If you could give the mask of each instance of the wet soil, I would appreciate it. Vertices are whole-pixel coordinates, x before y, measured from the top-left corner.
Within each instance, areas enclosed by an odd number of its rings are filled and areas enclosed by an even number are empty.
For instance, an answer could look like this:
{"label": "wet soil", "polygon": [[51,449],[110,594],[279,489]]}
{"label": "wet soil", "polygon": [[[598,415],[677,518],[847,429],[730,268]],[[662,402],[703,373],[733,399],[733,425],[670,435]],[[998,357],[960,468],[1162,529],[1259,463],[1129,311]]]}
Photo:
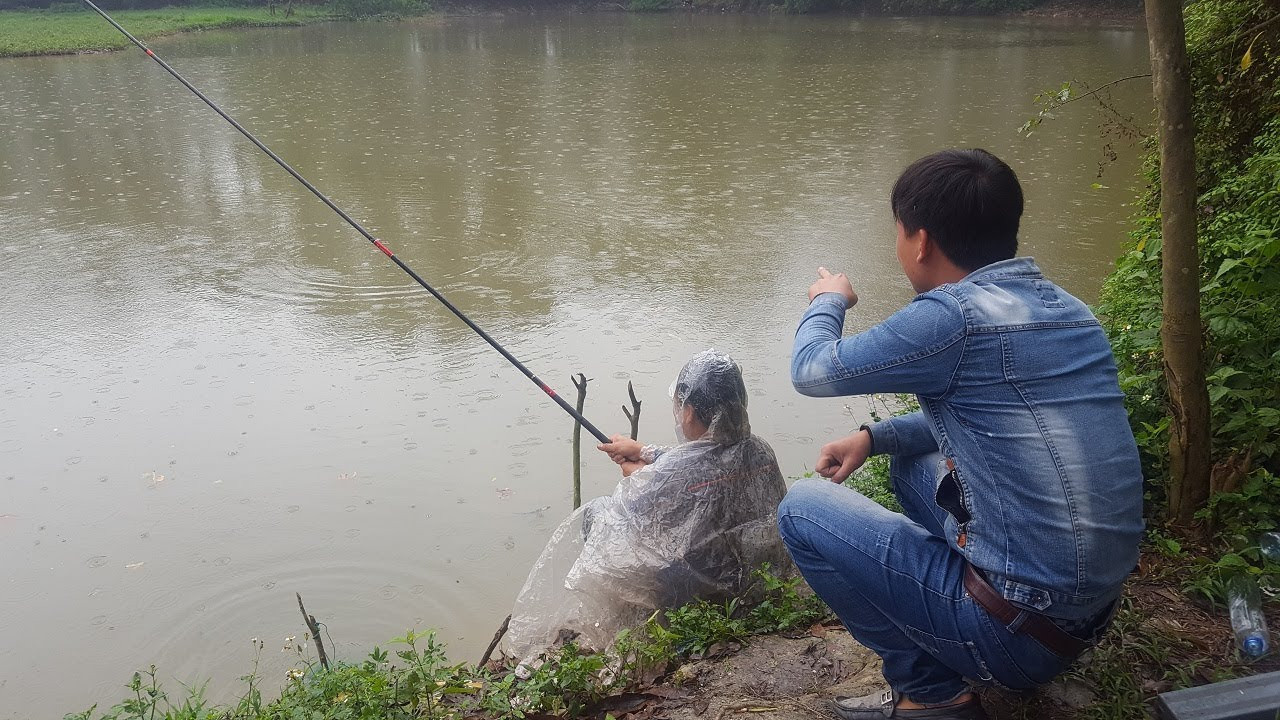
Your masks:
{"label": "wet soil", "polygon": [[[1102,700],[1104,691],[1087,680],[1126,669],[1135,673],[1144,702],[1149,704],[1157,694],[1174,689],[1170,669],[1184,668],[1194,686],[1230,677],[1280,670],[1280,658],[1274,654],[1251,664],[1240,662],[1225,611],[1200,603],[1180,591],[1191,567],[1148,552],[1127,590],[1128,622],[1116,622],[1098,649],[1082,656],[1074,667],[1054,682],[1027,694],[988,689],[979,692],[991,720],[1026,718],[1069,720]],[[855,641],[842,626],[832,623],[811,627],[808,632],[754,637],[746,646],[734,646],[719,655],[686,663],[644,692],[631,694],[605,710],[620,720],[668,719],[673,720],[794,720],[835,717],[830,702],[833,697],[865,695],[885,688],[879,657]],[[1280,627],[1280,609],[1272,605],[1267,612],[1270,627]],[[1126,648],[1146,643],[1150,650],[1134,652]]]}

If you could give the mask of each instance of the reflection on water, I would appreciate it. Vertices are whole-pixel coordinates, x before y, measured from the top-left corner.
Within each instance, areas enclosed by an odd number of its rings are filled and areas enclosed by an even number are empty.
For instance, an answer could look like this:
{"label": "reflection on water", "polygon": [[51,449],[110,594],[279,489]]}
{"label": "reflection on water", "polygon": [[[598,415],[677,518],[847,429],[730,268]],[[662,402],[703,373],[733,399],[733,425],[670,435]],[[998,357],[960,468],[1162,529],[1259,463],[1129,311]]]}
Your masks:
{"label": "reflection on water", "polygon": [[[151,63],[133,53],[0,62],[0,279],[5,295],[0,351],[0,633],[9,649],[0,663],[0,707],[15,717],[115,698],[130,670],[153,662],[187,682],[210,676],[220,697],[251,664],[250,636],[269,638],[262,668],[272,680],[288,666],[273,640],[300,631],[292,593],[300,590],[346,659],[415,625],[441,627],[459,659],[474,658],[508,608],[528,565],[568,505],[569,422],[554,406],[332,214]],[[1123,238],[1129,158],[1093,188],[1100,151],[1095,122],[1082,107],[1025,141],[1012,132],[1032,111],[1029,98],[1067,78],[1112,79],[1145,66],[1145,40],[1137,31],[974,20],[599,15],[445,19],[182,36],[159,43],[158,50],[562,392],[575,371],[593,377],[587,415],[607,431],[620,430],[628,379],[644,400],[643,439],[669,441],[666,387],[686,357],[710,345],[736,354],[745,368],[755,430],[773,443],[786,470],[803,473],[820,442],[861,422],[861,405],[798,398],[786,381],[789,340],[815,266],[848,269],[863,299],[849,325],[865,328],[910,297],[893,257],[886,195],[907,162],[938,147],[983,145],[1008,159],[1028,186],[1024,247],[1071,290],[1092,300]],[[616,470],[594,453],[586,458],[587,495],[609,491]],[[1121,104],[1145,114],[1142,98],[1119,97]]]}

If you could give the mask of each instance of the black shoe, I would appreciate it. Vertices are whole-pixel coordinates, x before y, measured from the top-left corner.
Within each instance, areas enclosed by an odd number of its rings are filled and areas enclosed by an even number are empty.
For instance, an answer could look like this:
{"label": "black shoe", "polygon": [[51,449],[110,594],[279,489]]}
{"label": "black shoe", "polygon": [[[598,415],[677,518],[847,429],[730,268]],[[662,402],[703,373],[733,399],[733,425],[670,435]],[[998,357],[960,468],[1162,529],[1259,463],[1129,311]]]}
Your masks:
{"label": "black shoe", "polygon": [[959,703],[930,706],[918,709],[906,709],[895,707],[900,697],[896,691],[887,690],[860,697],[837,697],[834,701],[834,710],[836,715],[843,720],[879,720],[885,718],[895,718],[903,720],[988,720],[988,716],[983,709],[976,695],[971,695],[970,699]]}

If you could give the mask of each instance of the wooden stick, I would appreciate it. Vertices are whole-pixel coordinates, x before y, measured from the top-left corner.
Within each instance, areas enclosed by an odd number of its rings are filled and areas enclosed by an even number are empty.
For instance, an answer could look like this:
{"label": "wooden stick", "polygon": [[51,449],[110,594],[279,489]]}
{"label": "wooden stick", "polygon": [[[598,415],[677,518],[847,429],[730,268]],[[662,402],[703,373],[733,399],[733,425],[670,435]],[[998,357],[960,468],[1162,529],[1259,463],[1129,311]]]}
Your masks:
{"label": "wooden stick", "polygon": [[512,616],[508,615],[496,632],[490,643],[476,667],[481,670],[489,661],[494,651],[502,638],[508,630]]}
{"label": "wooden stick", "polygon": [[[582,426],[580,422],[575,421],[572,439],[573,465],[573,510],[578,509],[581,505],[581,434]],[[571,378],[577,390],[576,409],[581,416],[585,403],[588,379],[580,372],[576,377]]]}
{"label": "wooden stick", "polygon": [[308,614],[304,606],[300,593],[296,593],[299,607],[314,642],[321,665],[326,670],[330,669],[329,661],[324,647],[321,638],[319,626],[314,616]]}
{"label": "wooden stick", "polygon": [[641,409],[641,402],[635,395],[632,381],[628,381],[628,393],[632,408],[623,407],[624,414],[630,422],[631,428],[630,438],[634,440],[638,439],[638,432],[639,420]]}

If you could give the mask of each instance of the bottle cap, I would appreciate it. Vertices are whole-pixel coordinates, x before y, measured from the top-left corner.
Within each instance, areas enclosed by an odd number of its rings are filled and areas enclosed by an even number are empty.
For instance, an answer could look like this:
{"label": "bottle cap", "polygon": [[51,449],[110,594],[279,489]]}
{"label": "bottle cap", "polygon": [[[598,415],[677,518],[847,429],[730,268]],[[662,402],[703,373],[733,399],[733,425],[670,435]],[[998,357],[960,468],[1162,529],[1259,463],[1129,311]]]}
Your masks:
{"label": "bottle cap", "polygon": [[1262,535],[1260,541],[1260,548],[1263,555],[1269,560],[1280,565],[1280,532],[1269,532]]}
{"label": "bottle cap", "polygon": [[1245,654],[1251,657],[1259,657],[1267,652],[1267,643],[1265,638],[1259,635],[1251,635],[1243,639],[1242,648]]}

